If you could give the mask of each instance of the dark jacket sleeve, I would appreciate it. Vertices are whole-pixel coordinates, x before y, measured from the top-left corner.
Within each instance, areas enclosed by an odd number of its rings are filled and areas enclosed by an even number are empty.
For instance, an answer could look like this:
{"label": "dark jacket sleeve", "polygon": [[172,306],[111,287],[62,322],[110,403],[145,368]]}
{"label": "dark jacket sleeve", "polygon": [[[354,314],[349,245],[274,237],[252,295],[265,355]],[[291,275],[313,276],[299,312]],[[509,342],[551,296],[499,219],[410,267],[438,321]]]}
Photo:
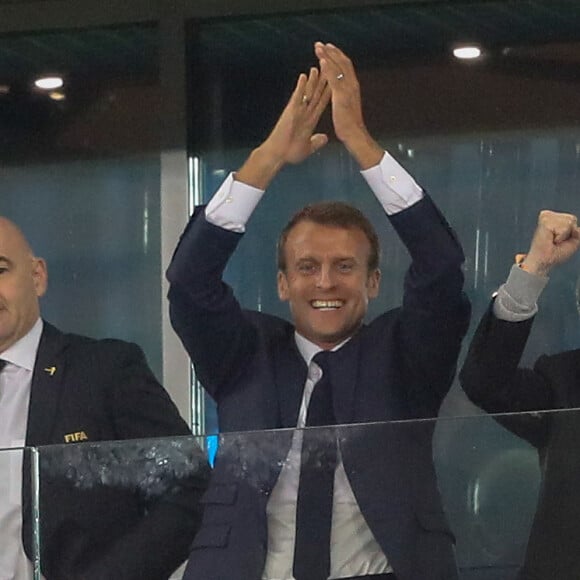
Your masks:
{"label": "dark jacket sleeve", "polygon": [[400,348],[409,382],[409,396],[416,409],[423,409],[423,416],[436,414],[440,404],[452,384],[462,340],[468,328],[470,315],[470,304],[463,290],[464,278],[462,268],[464,257],[461,246],[454,232],[428,195],[419,202],[389,218],[411,256],[412,262],[405,278],[400,330]]}
{"label": "dark jacket sleeve", "polygon": [[501,424],[538,447],[544,446],[546,439],[549,419],[549,415],[541,415],[536,412],[553,409],[555,403],[554,392],[549,377],[542,370],[541,359],[533,369],[520,367],[520,362],[533,322],[533,318],[518,322],[500,320],[493,315],[493,301],[481,320],[473,338],[460,375],[460,381],[463,389],[472,402],[491,414],[532,412],[525,415],[496,417]]}
{"label": "dark jacket sleeve", "polygon": [[167,272],[167,278],[170,284],[168,296],[170,305],[170,317],[173,327],[184,345],[195,367],[197,375],[204,387],[214,398],[219,399],[220,388],[226,383],[232,384],[237,373],[241,373],[255,349],[257,338],[256,329],[245,316],[231,288],[222,279],[224,269],[243,235],[214,226],[205,220],[204,208],[198,208],[194,214],[181,238]]}

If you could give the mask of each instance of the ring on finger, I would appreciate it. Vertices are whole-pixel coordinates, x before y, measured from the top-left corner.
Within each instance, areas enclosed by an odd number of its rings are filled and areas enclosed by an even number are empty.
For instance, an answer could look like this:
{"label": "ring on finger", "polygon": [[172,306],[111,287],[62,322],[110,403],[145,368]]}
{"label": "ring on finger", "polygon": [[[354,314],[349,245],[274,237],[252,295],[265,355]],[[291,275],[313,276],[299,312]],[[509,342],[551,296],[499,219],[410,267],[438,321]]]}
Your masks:
{"label": "ring on finger", "polygon": [[308,105],[310,101],[310,100],[306,94],[305,93],[302,97],[302,104],[304,104]]}

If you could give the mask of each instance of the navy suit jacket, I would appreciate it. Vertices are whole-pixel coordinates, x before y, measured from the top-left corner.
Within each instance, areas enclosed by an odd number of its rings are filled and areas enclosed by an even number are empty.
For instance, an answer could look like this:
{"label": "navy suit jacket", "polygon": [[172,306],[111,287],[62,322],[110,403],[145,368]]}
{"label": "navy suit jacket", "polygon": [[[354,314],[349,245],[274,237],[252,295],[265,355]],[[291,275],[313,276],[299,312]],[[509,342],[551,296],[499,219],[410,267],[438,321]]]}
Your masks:
{"label": "navy suit jacket", "polygon": [[[460,344],[469,322],[469,305],[462,291],[462,250],[451,229],[427,196],[422,201],[389,218],[414,260],[406,276],[403,307],[385,313],[359,330],[333,357],[330,370],[337,424],[346,424],[435,417],[451,384]],[[222,280],[222,272],[242,236],[209,224],[199,210],[187,226],[168,271],[171,321],[194,363],[198,378],[217,403],[220,428],[223,432],[242,432],[296,427],[307,371],[306,365],[296,347],[293,326],[281,318],[242,309],[228,286]],[[400,580],[450,580],[456,577],[452,536],[442,509],[432,459],[432,421],[421,424],[389,424],[344,428],[339,435],[341,452],[347,476],[364,517]],[[266,505],[291,441],[291,430],[224,436],[209,489],[204,498],[205,513],[201,529],[194,543],[185,578],[192,580],[261,580],[267,549]]]}
{"label": "navy suit jacket", "polygon": [[[197,461],[198,469],[177,477],[174,472],[160,475],[161,481],[151,480],[151,486],[160,485],[159,493],[150,494],[129,482],[104,484],[94,474],[111,466],[111,478],[132,457],[140,457],[138,443],[133,451],[127,448],[93,448],[85,443],[40,449],[40,520],[41,568],[47,580],[138,580],[166,580],[187,556],[193,538],[201,520],[200,498],[207,486],[209,470],[200,449],[189,439],[189,446],[196,457],[189,457],[192,466]],[[117,340],[97,340],[61,332],[45,321],[33,374],[26,438],[27,446],[57,445],[66,443],[80,433],[91,443],[110,440],[191,435],[190,431],[167,393],[157,381],[148,366],[143,353],[137,345]],[[29,456],[24,461],[23,508],[23,541],[27,555],[32,556],[32,536]],[[144,466],[142,462],[135,465],[135,471]],[[158,453],[164,451],[160,443]],[[94,483],[87,482],[93,476]]]}
{"label": "navy suit jacket", "polygon": [[547,578],[562,580],[577,580],[580,576],[580,557],[578,553],[578,540],[580,536],[580,502],[578,498],[578,486],[580,482],[580,462],[576,443],[580,440],[580,414],[576,411],[560,413],[537,413],[536,411],[580,408],[580,349],[568,351],[553,355],[539,357],[532,369],[518,366],[535,318],[520,322],[503,321],[496,318],[491,305],[480,323],[473,339],[461,373],[462,387],[473,402],[490,413],[531,412],[518,415],[497,416],[498,422],[536,447],[541,464],[542,480],[538,505],[528,543],[524,564],[518,576],[518,580],[543,580]]}

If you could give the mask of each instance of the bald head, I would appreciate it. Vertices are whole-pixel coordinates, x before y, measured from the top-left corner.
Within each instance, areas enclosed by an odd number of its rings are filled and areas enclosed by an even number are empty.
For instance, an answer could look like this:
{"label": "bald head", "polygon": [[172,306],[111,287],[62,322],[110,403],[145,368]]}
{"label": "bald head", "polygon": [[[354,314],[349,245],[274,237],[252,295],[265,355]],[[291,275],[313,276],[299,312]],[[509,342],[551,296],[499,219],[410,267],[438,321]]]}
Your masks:
{"label": "bald head", "polygon": [[4,217],[0,217],[0,354],[28,333],[40,315],[39,302],[39,297],[45,293],[47,284],[47,273],[45,261],[40,258],[35,257],[27,240],[19,228],[12,222]]}
{"label": "bald head", "polygon": [[26,252],[31,256],[33,253],[31,247],[19,227],[13,222],[4,216],[0,216],[0,249],[11,245],[16,249]]}

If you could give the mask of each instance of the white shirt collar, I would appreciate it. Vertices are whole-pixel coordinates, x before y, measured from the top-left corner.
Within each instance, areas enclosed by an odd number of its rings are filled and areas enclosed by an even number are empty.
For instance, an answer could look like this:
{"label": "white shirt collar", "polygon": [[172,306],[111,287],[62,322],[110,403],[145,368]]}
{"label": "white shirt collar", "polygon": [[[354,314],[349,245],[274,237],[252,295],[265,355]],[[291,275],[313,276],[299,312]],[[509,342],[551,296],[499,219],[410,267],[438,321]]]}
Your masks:
{"label": "white shirt collar", "polygon": [[[313,357],[319,352],[323,350],[318,346],[295,331],[295,340],[298,350],[308,366],[312,360]],[[330,350],[334,352],[338,350],[352,338],[349,337]]]}
{"label": "white shirt collar", "polygon": [[1,353],[1,358],[14,365],[30,371],[33,371],[39,344],[43,328],[43,320],[39,318],[28,333],[22,337],[5,351]]}

